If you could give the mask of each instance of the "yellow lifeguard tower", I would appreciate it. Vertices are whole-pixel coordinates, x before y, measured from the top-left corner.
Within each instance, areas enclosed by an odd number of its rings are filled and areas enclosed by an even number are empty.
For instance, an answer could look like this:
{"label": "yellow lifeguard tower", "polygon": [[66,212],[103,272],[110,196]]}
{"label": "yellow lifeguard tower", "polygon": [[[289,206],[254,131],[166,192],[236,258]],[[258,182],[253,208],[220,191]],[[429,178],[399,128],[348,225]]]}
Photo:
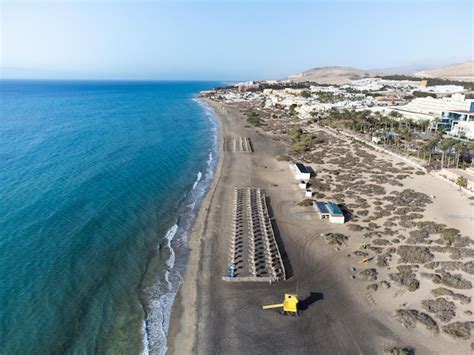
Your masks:
{"label": "yellow lifeguard tower", "polygon": [[262,310],[263,309],[284,308],[283,309],[284,314],[289,315],[298,315],[298,311],[297,307],[298,303],[298,299],[296,294],[285,294],[284,302],[280,304],[276,304],[266,305],[262,306]]}

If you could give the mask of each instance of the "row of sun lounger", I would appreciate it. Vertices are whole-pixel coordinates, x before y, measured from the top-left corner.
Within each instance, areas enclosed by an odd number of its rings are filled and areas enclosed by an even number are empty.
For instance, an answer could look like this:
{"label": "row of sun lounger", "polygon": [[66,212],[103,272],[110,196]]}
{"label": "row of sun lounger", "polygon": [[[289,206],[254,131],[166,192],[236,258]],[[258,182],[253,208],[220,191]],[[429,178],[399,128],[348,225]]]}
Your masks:
{"label": "row of sun lounger", "polygon": [[285,274],[280,253],[277,245],[267,208],[265,196],[261,189],[251,188],[236,188],[234,191],[234,209],[232,219],[232,229],[230,255],[231,277],[240,277],[244,272],[244,262],[248,263],[249,276],[255,278],[269,278],[275,280],[280,280],[285,278]]}
{"label": "row of sun lounger", "polygon": [[249,240],[249,253],[248,257],[250,272],[252,276],[261,277],[268,276],[279,279],[284,278],[282,263],[274,235],[266,204],[264,193],[259,189],[249,189],[247,195],[247,210],[249,225],[248,224]]}
{"label": "row of sun lounger", "polygon": [[236,188],[234,192],[234,210],[232,220],[232,227],[231,250],[231,263],[232,267],[234,267],[236,271],[242,267],[243,261],[243,252],[244,254],[243,246],[244,242],[243,240],[244,234],[243,223],[244,215],[243,217],[244,197],[244,190]]}
{"label": "row of sun lounger", "polygon": [[234,151],[239,152],[246,152],[250,153],[254,151],[253,150],[252,144],[250,138],[246,137],[237,137],[234,142]]}

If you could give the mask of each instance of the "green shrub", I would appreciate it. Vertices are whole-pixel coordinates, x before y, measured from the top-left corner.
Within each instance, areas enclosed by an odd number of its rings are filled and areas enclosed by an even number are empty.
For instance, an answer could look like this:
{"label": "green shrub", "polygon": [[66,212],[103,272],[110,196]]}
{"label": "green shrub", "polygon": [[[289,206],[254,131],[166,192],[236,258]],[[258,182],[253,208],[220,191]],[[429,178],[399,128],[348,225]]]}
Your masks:
{"label": "green shrub", "polygon": [[313,200],[308,198],[303,200],[298,203],[298,206],[307,207],[312,206],[313,202]]}
{"label": "green shrub", "polygon": [[251,112],[251,113],[247,115],[247,122],[248,122],[254,126],[256,127],[260,127],[265,125],[265,124],[261,119],[259,116],[259,114],[255,112]]}
{"label": "green shrub", "polygon": [[303,130],[294,128],[290,130],[289,135],[291,139],[292,144],[291,145],[291,149],[295,152],[302,152],[310,150],[315,143],[317,142],[316,137],[315,137],[308,133],[304,133]]}

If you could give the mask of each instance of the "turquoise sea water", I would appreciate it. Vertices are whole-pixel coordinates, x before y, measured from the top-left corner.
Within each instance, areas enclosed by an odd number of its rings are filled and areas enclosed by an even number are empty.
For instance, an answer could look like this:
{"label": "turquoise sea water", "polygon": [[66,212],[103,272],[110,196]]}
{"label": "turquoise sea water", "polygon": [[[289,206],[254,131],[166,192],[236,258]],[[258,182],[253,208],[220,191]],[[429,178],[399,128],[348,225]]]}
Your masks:
{"label": "turquoise sea water", "polygon": [[162,352],[166,349],[165,338],[171,303],[183,272],[187,254],[185,243],[186,233],[196,209],[211,179],[216,162],[217,128],[209,110],[192,98],[197,93],[218,83],[146,82],[82,82],[0,81],[0,354],[119,353]]}

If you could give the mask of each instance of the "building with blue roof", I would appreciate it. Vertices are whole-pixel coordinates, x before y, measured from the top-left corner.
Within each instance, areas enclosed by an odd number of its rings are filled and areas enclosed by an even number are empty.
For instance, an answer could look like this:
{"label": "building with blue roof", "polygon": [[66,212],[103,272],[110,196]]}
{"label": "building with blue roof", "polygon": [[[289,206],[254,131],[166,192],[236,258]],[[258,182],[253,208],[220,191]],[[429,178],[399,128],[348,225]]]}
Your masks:
{"label": "building with blue roof", "polygon": [[345,223],[345,219],[344,215],[342,211],[338,205],[330,201],[325,202],[323,201],[313,201],[313,205],[314,209],[318,212],[320,219],[328,218],[331,223],[341,224]]}

